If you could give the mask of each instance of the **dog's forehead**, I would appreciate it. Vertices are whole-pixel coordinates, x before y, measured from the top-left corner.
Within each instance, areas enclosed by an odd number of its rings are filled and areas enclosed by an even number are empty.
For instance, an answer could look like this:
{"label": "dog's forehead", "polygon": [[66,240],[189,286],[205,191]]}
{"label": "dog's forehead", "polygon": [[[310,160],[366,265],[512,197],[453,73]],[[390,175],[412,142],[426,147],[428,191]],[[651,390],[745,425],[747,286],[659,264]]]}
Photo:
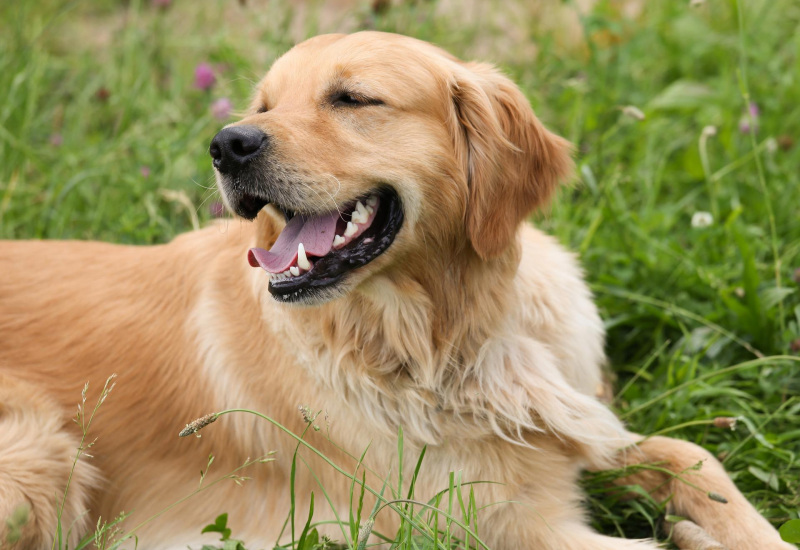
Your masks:
{"label": "dog's forehead", "polygon": [[405,36],[375,32],[363,32],[350,35],[323,35],[308,40],[296,46],[276,61],[259,86],[261,94],[275,102],[287,97],[299,99],[304,95],[316,95],[338,84],[356,86],[360,92],[373,93],[382,98],[409,99],[421,96],[428,96],[440,88],[448,73],[449,55],[428,44]]}

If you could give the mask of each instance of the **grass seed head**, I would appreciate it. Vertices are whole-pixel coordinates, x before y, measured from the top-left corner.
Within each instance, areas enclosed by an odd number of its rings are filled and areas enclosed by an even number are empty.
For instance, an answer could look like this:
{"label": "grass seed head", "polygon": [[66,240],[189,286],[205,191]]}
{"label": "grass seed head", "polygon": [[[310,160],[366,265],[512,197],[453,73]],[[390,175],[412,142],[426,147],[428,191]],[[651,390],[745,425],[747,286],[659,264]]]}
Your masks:
{"label": "grass seed head", "polygon": [[308,405],[299,405],[298,408],[304,421],[308,424],[312,423],[315,420],[316,416]]}
{"label": "grass seed head", "polygon": [[357,544],[357,550],[364,550],[374,525],[374,518],[369,518],[365,523],[359,530]]}
{"label": "grass seed head", "polygon": [[646,117],[643,111],[637,107],[632,105],[628,105],[621,108],[623,114],[635,120],[639,121],[643,121]]}
{"label": "grass seed head", "polygon": [[712,500],[721,503],[726,504],[729,502],[728,501],[725,497],[718,493],[711,491],[710,490],[707,494],[708,498]]}
{"label": "grass seed head", "polygon": [[186,425],[184,429],[179,432],[179,437],[185,437],[192,434],[196,433],[203,428],[212,423],[217,419],[217,413],[213,413],[199,418]]}
{"label": "grass seed head", "polygon": [[718,428],[734,430],[737,422],[737,418],[733,417],[716,417],[713,421],[713,425]]}

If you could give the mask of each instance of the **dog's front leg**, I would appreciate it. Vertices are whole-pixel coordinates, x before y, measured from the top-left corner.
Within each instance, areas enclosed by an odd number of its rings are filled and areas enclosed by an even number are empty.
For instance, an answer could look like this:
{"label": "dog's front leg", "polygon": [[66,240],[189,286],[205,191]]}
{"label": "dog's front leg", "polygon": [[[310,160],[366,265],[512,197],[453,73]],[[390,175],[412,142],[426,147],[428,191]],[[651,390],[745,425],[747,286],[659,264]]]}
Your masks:
{"label": "dog's front leg", "polygon": [[[634,447],[626,449],[621,453],[621,462],[627,466],[646,463],[656,464],[658,469],[639,469],[636,473],[618,480],[623,484],[639,484],[661,501],[668,499],[668,513],[689,518],[703,529],[713,538],[731,550],[796,550],[794,546],[782,541],[778,533],[747,500],[733,483],[718,460],[701,447],[688,442],[664,437],[653,437],[641,441]],[[708,493],[714,493],[723,498],[709,499]]]}

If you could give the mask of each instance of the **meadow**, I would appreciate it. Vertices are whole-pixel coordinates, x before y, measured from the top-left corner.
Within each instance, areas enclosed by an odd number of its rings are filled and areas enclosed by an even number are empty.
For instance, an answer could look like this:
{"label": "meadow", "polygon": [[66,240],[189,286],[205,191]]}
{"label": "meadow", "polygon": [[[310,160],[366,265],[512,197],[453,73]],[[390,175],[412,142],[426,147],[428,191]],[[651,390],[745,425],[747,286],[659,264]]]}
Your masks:
{"label": "meadow", "polygon": [[[127,244],[160,244],[213,218],[224,217],[213,180],[207,145],[216,132],[246,107],[253,86],[274,59],[304,37],[336,30],[374,29],[403,33],[438,44],[460,57],[495,62],[522,87],[540,119],[575,145],[577,173],[548,210],[535,216],[533,221],[579,255],[607,325],[609,370],[615,379],[614,408],[635,432],[666,435],[700,443],[721,459],[742,491],[776,527],[800,518],[800,139],[800,4],[794,0],[734,0],[622,2],[600,1],[579,16],[571,2],[545,1],[537,8],[516,2],[472,1],[461,11],[456,1],[353,2],[346,12],[314,3],[159,0],[34,0],[0,3],[0,239],[94,239]],[[662,504],[646,500],[624,501],[605,485],[603,474],[585,478],[594,525],[602,531],[627,536],[660,536]],[[716,417],[736,418],[735,427],[719,427]]]}

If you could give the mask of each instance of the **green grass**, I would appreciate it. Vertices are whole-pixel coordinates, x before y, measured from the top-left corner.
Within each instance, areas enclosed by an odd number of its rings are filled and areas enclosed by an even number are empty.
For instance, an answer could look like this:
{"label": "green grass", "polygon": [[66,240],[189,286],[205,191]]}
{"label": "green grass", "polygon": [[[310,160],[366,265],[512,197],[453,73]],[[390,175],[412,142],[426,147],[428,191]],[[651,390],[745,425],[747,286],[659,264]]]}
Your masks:
{"label": "green grass", "polygon": [[[376,15],[363,6],[347,25],[400,32],[438,43],[463,58],[501,38],[515,47],[493,57],[522,87],[542,120],[576,144],[579,184],[564,190],[548,213],[536,217],[537,223],[579,253],[609,329],[608,351],[620,391],[614,405],[632,429],[642,433],[662,432],[699,443],[719,455],[746,496],[777,526],[797,516],[800,505],[800,377],[797,364],[776,356],[797,354],[800,324],[800,148],[800,6],[795,0],[744,0],[741,15],[734,0],[709,0],[697,8],[685,1],[651,2],[637,21],[626,20],[603,1],[583,21],[587,47],[565,47],[557,29],[501,36],[501,30],[460,23],[436,11],[436,2],[407,3]],[[166,11],[144,2],[39,0],[0,3],[0,238],[72,238],[143,244],[164,242],[192,227],[195,210],[201,223],[210,219],[208,204],[215,200],[207,143],[223,123],[210,116],[210,101],[225,96],[244,109],[252,86],[276,56],[292,45],[290,5],[274,1],[268,10],[243,7],[233,2],[176,2]],[[646,502],[618,502],[598,478],[586,479],[595,525],[605,532],[647,537],[655,531],[658,505]],[[217,84],[208,92],[192,87],[194,66],[207,61],[219,67]],[[338,25],[312,16],[293,33],[309,36]],[[755,134],[739,130],[749,97],[759,108]],[[721,430],[709,422],[716,416],[740,417],[736,430]],[[512,53],[534,40],[539,54],[526,60]],[[711,226],[692,228],[694,213],[713,212]],[[635,106],[646,115],[643,121],[625,114],[624,106]],[[218,23],[243,17],[247,25]]]}

